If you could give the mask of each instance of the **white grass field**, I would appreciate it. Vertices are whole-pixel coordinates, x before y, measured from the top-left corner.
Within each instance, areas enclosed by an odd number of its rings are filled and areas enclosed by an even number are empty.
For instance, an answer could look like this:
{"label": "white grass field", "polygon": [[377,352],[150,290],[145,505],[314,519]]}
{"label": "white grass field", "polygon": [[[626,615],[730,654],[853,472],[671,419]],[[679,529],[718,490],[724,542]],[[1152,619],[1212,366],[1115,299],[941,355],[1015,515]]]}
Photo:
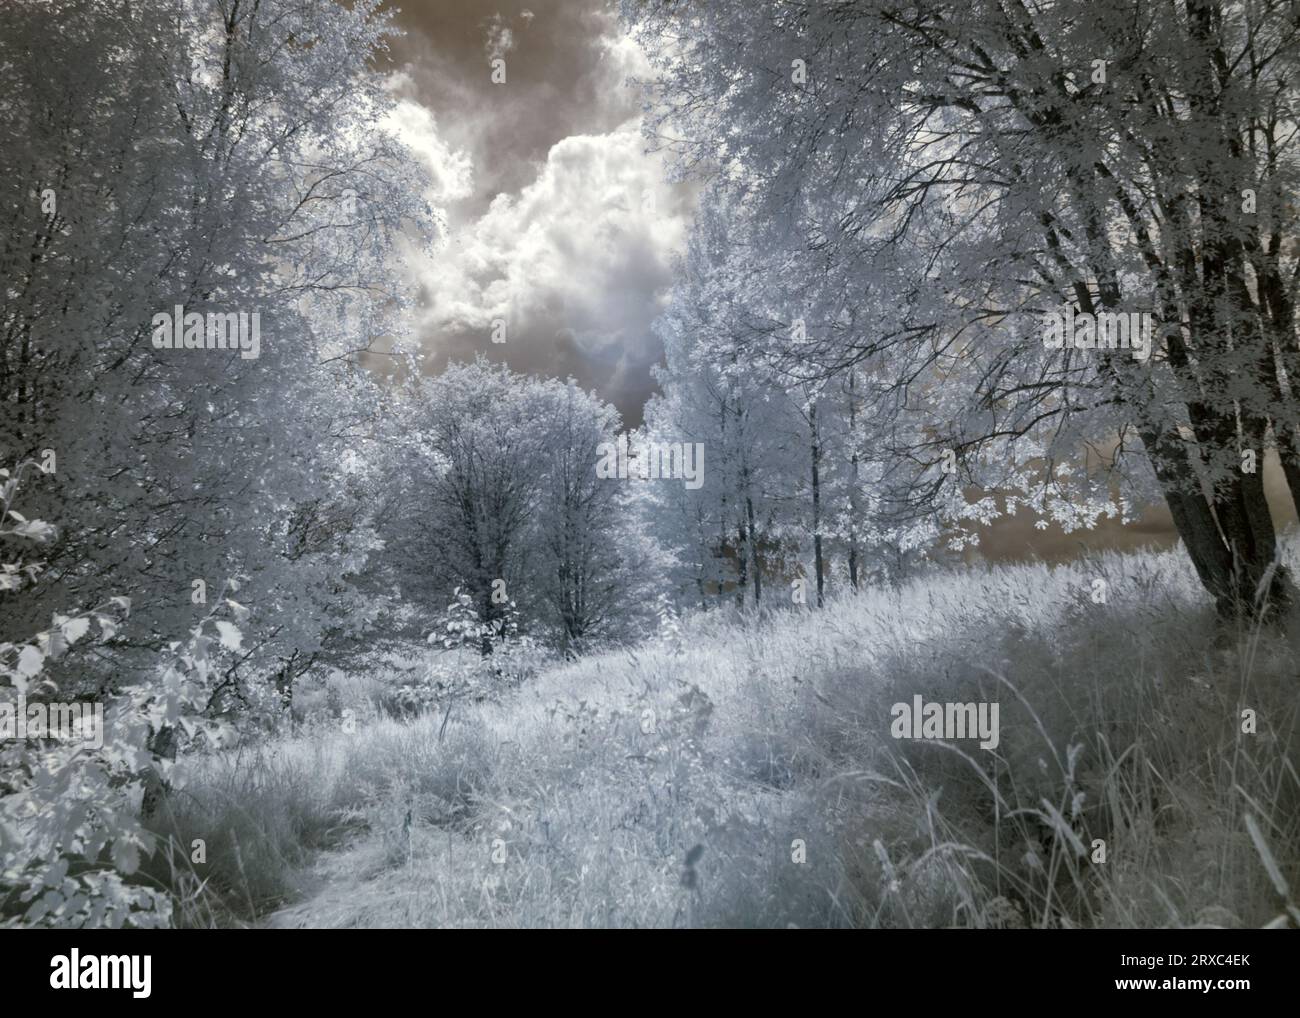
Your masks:
{"label": "white grass field", "polygon": [[[1109,555],[1063,566],[1003,566],[929,574],[894,590],[871,590],[812,609],[749,617],[714,612],[686,619],[675,637],[549,669],[495,703],[459,703],[406,720],[383,716],[384,689],[410,677],[389,663],[336,683],[333,714],[352,709],[356,725],[320,718],[289,739],[192,763],[173,804],[172,833],[185,846],[204,838],[208,862],[191,866],[180,852],[166,878],[185,892],[184,922],[302,927],[590,927],[785,926],[1144,927],[1300,925],[1300,776],[1296,775],[1298,626],[1224,633],[1180,552]],[[938,701],[998,701],[1002,736],[997,747],[892,739],[890,706],[919,696]],[[1106,604],[1092,600],[1096,578],[1107,580]]]}

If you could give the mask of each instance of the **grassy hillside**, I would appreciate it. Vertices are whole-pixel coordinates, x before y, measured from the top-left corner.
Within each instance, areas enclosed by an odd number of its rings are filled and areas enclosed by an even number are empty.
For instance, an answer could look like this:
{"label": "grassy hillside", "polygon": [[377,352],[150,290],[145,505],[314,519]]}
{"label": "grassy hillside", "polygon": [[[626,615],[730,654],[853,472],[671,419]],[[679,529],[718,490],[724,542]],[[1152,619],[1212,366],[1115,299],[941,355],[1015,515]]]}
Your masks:
{"label": "grassy hillside", "polygon": [[[1179,553],[1111,555],[1061,567],[1017,566],[939,573],[809,610],[746,619],[716,613],[687,619],[672,638],[546,670],[497,703],[461,703],[405,720],[384,716],[387,691],[405,677],[392,663],[335,685],[333,713],[350,706],[359,721],[319,720],[291,739],[195,763],[171,818],[180,844],[206,840],[207,862],[190,865],[178,853],[168,879],[186,890],[188,922],[256,921],[281,926],[1221,926],[1300,925],[1300,778],[1296,771],[1299,627],[1224,633]],[[919,694],[929,701],[998,701],[1002,737],[997,748],[892,739],[890,706]],[[1255,734],[1242,733],[1245,708],[1255,711]],[[1094,603],[1095,579],[1106,580],[1105,603]]]}

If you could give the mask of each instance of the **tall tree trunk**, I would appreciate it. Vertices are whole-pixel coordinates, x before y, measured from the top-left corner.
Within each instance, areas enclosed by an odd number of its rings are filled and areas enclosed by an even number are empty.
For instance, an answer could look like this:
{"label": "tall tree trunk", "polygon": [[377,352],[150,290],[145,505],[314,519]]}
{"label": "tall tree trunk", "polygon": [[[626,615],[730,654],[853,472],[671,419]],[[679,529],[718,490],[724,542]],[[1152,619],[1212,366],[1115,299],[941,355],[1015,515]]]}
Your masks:
{"label": "tall tree trunk", "polygon": [[[1253,616],[1257,608],[1280,607],[1290,602],[1290,582],[1285,568],[1275,568],[1267,591],[1257,591],[1276,558],[1275,531],[1264,495],[1261,471],[1246,473],[1235,466],[1224,474],[1222,462],[1211,464],[1211,483],[1205,485],[1197,461],[1155,397],[1148,376],[1140,381],[1122,371],[1112,357],[1104,362],[1120,394],[1138,417],[1137,428],[1161,483],[1173,518],[1199,576],[1222,617]],[[1226,295],[1239,302],[1245,299],[1245,289],[1229,266],[1232,256],[1221,239],[1229,234],[1218,210],[1202,205],[1202,217],[1211,224],[1199,276],[1194,251],[1186,249],[1179,263],[1181,289],[1189,298],[1188,327],[1201,348],[1222,347],[1234,326],[1220,317]],[[1262,455],[1266,422],[1251,414],[1192,396],[1186,405],[1196,447],[1208,452],[1238,456],[1243,448],[1252,448]],[[1079,308],[1093,315],[1100,308],[1121,309],[1122,291],[1104,235],[1097,197],[1076,174],[1069,174],[1084,207],[1092,273],[1098,282],[1098,303],[1086,285],[1076,278],[1074,289]],[[1198,389],[1195,366],[1181,337],[1176,332],[1168,336],[1169,363],[1194,394]],[[1255,350],[1260,385],[1273,359],[1261,356],[1267,349],[1259,330],[1248,328],[1233,337],[1242,350]],[[1180,321],[1176,303],[1165,299],[1161,314],[1166,322]]]}
{"label": "tall tree trunk", "polygon": [[[720,603],[725,593],[726,569],[726,550],[729,540],[727,529],[729,524],[727,508],[728,504],[727,493],[730,479],[724,475],[720,490],[719,531],[719,546],[718,595]],[[721,404],[720,427],[720,446],[724,451],[724,457],[727,449],[727,424],[729,411],[725,398]]]}
{"label": "tall tree trunk", "polygon": [[820,480],[820,467],[821,453],[815,403],[810,404],[809,420],[811,435],[811,455],[814,555],[818,607],[824,606],[824,570],[823,549],[821,529]]}
{"label": "tall tree trunk", "polygon": [[1288,424],[1283,424],[1275,429],[1275,438],[1283,472],[1297,515],[1300,516],[1300,444],[1297,440],[1296,428]]}
{"label": "tall tree trunk", "polygon": [[[1195,273],[1196,252],[1189,250],[1182,260],[1189,323],[1199,345],[1217,355],[1241,357],[1254,384],[1270,392],[1275,366],[1270,341],[1263,333],[1245,277],[1246,253],[1237,227],[1220,197],[1236,182],[1226,167],[1243,156],[1236,130],[1222,104],[1220,68],[1224,59],[1218,34],[1219,6],[1206,0],[1188,0],[1189,30],[1196,47],[1188,62],[1190,123],[1217,159],[1208,159],[1198,171],[1200,182],[1195,199],[1201,231],[1200,274]],[[1240,401],[1227,402],[1221,394],[1207,407],[1191,401],[1192,423],[1198,442],[1212,453],[1240,455],[1246,449],[1256,452],[1256,469],[1246,473],[1236,463],[1226,476],[1213,476],[1209,499],[1229,560],[1229,571],[1214,593],[1221,613],[1253,615],[1257,608],[1284,607],[1291,599],[1291,585],[1286,570],[1278,566],[1275,529],[1264,493],[1261,463],[1268,422]]]}
{"label": "tall tree trunk", "polygon": [[748,586],[748,566],[749,560],[748,541],[745,525],[743,521],[738,525],[738,541],[736,551],[738,573],[737,594],[737,605],[743,609],[745,602],[745,598]]}
{"label": "tall tree trunk", "polygon": [[852,448],[850,478],[849,505],[849,551],[848,560],[850,584],[855,593],[859,588],[859,554],[858,531],[859,491],[859,455],[857,445],[856,414],[856,372],[851,370],[849,377],[849,440]]}
{"label": "tall tree trunk", "polygon": [[751,558],[751,568],[754,584],[754,593],[753,602],[756,608],[761,605],[762,581],[761,567],[758,556],[758,544],[755,515],[752,498],[747,492],[746,497],[746,509],[748,522],[749,542],[749,547]]}

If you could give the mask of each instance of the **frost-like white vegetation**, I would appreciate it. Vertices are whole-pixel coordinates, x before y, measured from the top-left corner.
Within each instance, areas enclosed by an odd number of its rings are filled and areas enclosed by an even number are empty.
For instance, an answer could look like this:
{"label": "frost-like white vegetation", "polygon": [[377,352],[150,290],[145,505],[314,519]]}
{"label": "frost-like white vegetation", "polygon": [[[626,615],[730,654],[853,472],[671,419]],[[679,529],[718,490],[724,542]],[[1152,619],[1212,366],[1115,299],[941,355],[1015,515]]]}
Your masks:
{"label": "frost-like white vegetation", "polygon": [[[624,2],[621,30],[644,49],[640,124],[676,186],[657,225],[642,172],[577,159],[557,189],[520,183],[478,220],[499,253],[478,257],[464,243],[467,153],[449,183],[427,157],[487,114],[476,99],[459,127],[414,100],[420,67],[396,70],[397,13],[385,0],[25,0],[0,4],[0,294],[0,926],[329,925],[1296,925],[1295,581],[1277,562],[1282,512],[1300,501],[1299,32],[1292,3],[1166,5],[1154,20],[1108,0],[955,5]],[[1184,549],[1057,568],[939,569],[1005,514],[1062,532],[1131,523],[1163,502]],[[894,740],[892,705],[999,707],[996,738]],[[657,341],[654,396],[629,416],[573,380],[522,375],[503,361],[545,356],[626,395],[643,390]],[[15,725],[30,704],[39,718],[102,709],[107,737],[58,740]],[[604,264],[609,293],[590,304],[568,266],[574,237]],[[510,265],[547,265],[555,298],[523,299]],[[477,297],[430,316],[437,275],[460,279]],[[652,258],[696,203],[680,259]],[[624,328],[581,309],[619,304],[650,327]],[[258,321],[256,349],[228,346],[229,325]],[[1118,322],[1142,322],[1141,357],[1119,342]],[[521,214],[527,244],[492,211]],[[510,49],[493,21],[488,53]],[[479,355],[437,371],[445,352]]]}
{"label": "frost-like white vegetation", "polygon": [[[1299,875],[1294,666],[1297,630],[1215,630],[1212,606],[1179,553],[1141,553],[1048,568],[1034,564],[945,572],[831,603],[825,610],[747,618],[717,612],[688,618],[666,639],[548,669],[498,702],[463,703],[400,721],[377,710],[387,688],[410,679],[394,665],[338,685],[332,712],[352,711],[358,723],[312,722],[295,738],[196,764],[177,820],[180,842],[209,838],[209,890],[190,903],[191,922],[227,921],[226,908],[277,926],[1111,926],[1260,925],[1286,922]],[[1002,741],[994,754],[966,743],[896,742],[889,736],[890,706],[918,694],[939,701],[998,700]],[[1096,577],[1109,583],[1107,604],[1090,597]],[[1255,711],[1256,732],[1243,733],[1242,709]]]}

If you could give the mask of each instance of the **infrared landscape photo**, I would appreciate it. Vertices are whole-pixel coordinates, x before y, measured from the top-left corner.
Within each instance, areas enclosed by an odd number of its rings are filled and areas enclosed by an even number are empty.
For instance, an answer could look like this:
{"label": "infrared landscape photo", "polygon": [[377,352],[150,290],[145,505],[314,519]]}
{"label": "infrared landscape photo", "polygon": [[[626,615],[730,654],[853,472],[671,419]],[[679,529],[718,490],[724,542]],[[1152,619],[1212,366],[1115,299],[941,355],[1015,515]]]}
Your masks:
{"label": "infrared landscape photo", "polygon": [[1093,972],[1102,989],[1248,990],[1265,975],[1224,931],[1300,927],[1300,3],[1270,0],[0,0],[0,929],[71,931],[22,976],[36,985],[162,999],[164,929],[924,929],[1035,930],[1147,931]]}

